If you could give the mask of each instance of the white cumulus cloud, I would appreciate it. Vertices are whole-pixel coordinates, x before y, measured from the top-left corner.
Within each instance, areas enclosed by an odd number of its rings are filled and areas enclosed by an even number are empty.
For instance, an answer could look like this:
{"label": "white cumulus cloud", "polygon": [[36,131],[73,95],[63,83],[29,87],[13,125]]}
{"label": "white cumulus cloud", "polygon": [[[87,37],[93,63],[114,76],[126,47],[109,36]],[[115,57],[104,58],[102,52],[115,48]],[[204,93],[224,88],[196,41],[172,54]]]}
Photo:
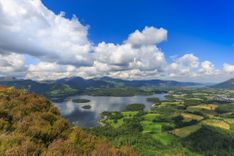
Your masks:
{"label": "white cumulus cloud", "polygon": [[24,72],[26,68],[25,63],[24,64],[25,60],[24,57],[22,55],[13,53],[9,53],[11,54],[0,54],[0,75],[17,75],[22,74],[19,72]]}
{"label": "white cumulus cloud", "polygon": [[223,66],[223,70],[228,73],[234,73],[234,65],[229,64],[225,63]]}
{"label": "white cumulus cloud", "polygon": [[[21,75],[25,74],[25,78],[41,80],[50,79],[56,79],[73,76],[81,76],[86,78],[106,76],[129,79],[153,79],[158,78],[180,80],[194,80],[198,81],[207,79],[209,82],[209,76],[214,76],[222,79],[233,76],[234,72],[234,65],[228,64],[224,64],[222,69],[216,69],[215,65],[209,60],[202,61],[192,53],[185,54],[172,60],[166,60],[164,52],[159,47],[160,43],[167,40],[168,34],[167,30],[163,28],[150,27],[146,26],[143,30],[136,30],[129,34],[122,43],[108,43],[104,41],[95,45],[88,38],[88,26],[83,25],[75,16],[71,19],[66,18],[63,12],[57,14],[45,7],[41,0],[0,0],[0,76],[5,75]],[[25,64],[30,61],[25,59],[25,54],[37,59],[36,63]]]}
{"label": "white cumulus cloud", "polygon": [[45,79],[49,80],[53,80],[66,77],[70,77],[74,75],[77,71],[77,70],[74,66],[70,65],[60,65],[56,63],[45,62],[41,62],[37,64],[33,64],[29,65],[28,70],[26,76],[27,79],[46,80]]}
{"label": "white cumulus cloud", "polygon": [[205,61],[201,63],[201,69],[199,70],[202,74],[209,75],[215,74],[216,70],[215,71],[215,67],[213,63],[209,61]]}
{"label": "white cumulus cloud", "polygon": [[57,62],[61,64],[73,64],[78,66],[82,65],[92,65],[92,56],[90,53],[92,49],[92,45],[87,38],[88,28],[80,23],[76,17],[74,17],[70,20],[65,18],[63,13],[57,15],[52,12],[45,7],[40,0],[0,0],[0,54],[8,51],[12,51],[16,53],[27,54],[37,57],[44,61],[52,61]]}
{"label": "white cumulus cloud", "polygon": [[143,31],[136,30],[134,33],[130,34],[128,38],[125,42],[130,44],[134,46],[150,45],[154,45],[163,41],[167,39],[167,30],[163,29],[164,28],[157,29],[153,27],[145,27]]}
{"label": "white cumulus cloud", "polygon": [[138,69],[143,71],[148,70],[162,70],[162,66],[166,64],[166,60],[165,59],[164,54],[157,46],[158,43],[163,41],[166,40],[167,36],[167,31],[161,28],[159,29],[152,27],[145,27],[143,31],[142,32],[138,30],[129,35],[129,38],[122,44],[105,43],[105,42],[100,43],[95,49],[95,59],[100,62],[105,63],[106,63],[111,66],[116,66],[112,68],[116,68],[120,70]]}

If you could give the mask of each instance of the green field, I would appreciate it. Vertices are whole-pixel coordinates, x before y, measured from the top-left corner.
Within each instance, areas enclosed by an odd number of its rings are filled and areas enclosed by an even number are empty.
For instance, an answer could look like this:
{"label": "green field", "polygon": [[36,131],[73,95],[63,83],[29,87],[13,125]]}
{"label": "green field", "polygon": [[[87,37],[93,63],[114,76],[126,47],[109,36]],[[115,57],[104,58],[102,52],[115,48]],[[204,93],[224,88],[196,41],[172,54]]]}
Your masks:
{"label": "green field", "polygon": [[162,129],[162,125],[165,123],[155,123],[148,121],[142,121],[141,123],[143,127],[143,133],[148,133],[156,140],[160,142],[165,145],[167,145],[171,143],[174,138],[174,137],[166,132],[163,132]]}
{"label": "green field", "polygon": [[123,125],[123,119],[120,119],[116,121],[109,119],[105,121],[106,124],[110,124],[112,127],[117,128]]}
{"label": "green field", "polygon": [[190,120],[195,120],[199,121],[205,118],[202,116],[189,113],[181,113],[182,117],[183,117],[185,122],[192,121]]}
{"label": "green field", "polygon": [[153,121],[154,119],[160,115],[160,114],[151,113],[147,113],[147,114],[143,116],[145,120]]}
{"label": "green field", "polygon": [[172,134],[176,135],[176,136],[184,138],[185,137],[186,137],[195,132],[200,128],[201,128],[201,125],[197,124],[197,125],[182,127],[184,128],[179,128],[172,131]]}
{"label": "green field", "polygon": [[176,155],[180,156],[205,155],[203,156],[215,155],[220,156],[232,153],[234,154],[234,146],[233,142],[234,138],[234,105],[231,103],[225,103],[228,101],[223,101],[219,99],[213,99],[219,94],[232,94],[228,91],[191,89],[169,91],[171,92],[168,96],[171,100],[161,101],[149,111],[143,111],[140,105],[133,105],[130,111],[115,113],[117,112],[108,113],[105,120],[106,125],[100,128],[94,130],[95,134],[108,137],[116,146],[121,146],[128,145],[132,147],[142,155],[145,156],[158,155],[167,156]]}
{"label": "green field", "polygon": [[230,128],[230,124],[224,120],[220,119],[219,120],[217,119],[210,119],[202,121],[203,124],[211,126],[220,128],[229,130]]}

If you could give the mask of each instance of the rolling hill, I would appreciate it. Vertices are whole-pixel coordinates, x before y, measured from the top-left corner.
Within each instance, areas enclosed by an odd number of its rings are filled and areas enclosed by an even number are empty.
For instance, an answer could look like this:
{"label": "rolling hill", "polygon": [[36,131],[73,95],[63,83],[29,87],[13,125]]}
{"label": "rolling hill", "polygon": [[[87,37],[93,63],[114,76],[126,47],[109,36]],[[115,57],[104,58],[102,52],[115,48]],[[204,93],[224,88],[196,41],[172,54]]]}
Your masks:
{"label": "rolling hill", "polygon": [[226,89],[234,89],[234,78],[229,80],[228,80],[224,82],[211,86],[213,88]]}

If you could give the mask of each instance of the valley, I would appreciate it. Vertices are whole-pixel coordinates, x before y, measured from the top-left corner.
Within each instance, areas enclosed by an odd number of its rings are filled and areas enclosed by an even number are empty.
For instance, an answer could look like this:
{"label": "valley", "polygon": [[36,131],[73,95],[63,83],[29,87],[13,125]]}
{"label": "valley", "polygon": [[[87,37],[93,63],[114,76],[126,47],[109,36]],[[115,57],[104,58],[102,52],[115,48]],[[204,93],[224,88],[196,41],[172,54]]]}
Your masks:
{"label": "valley", "polygon": [[0,156],[234,156],[234,34],[234,1],[213,0],[215,1],[187,0],[94,0],[0,0]]}
{"label": "valley", "polygon": [[233,93],[230,90],[222,91],[206,89],[179,89],[170,92],[167,100],[162,100],[147,111],[137,110],[132,109],[130,112],[129,110],[118,112],[103,112],[102,115],[103,120],[101,120],[103,126],[91,129],[91,132],[99,136],[106,136],[113,144],[118,146],[129,145],[132,147],[142,155],[177,155],[229,155],[234,152],[234,144],[232,143],[234,138],[234,105],[233,101],[222,101],[222,99],[216,99],[216,96],[225,93],[228,95]]}
{"label": "valley", "polygon": [[[55,109],[59,119],[64,120],[67,126],[73,129],[78,128],[88,135],[94,136],[99,140],[103,139],[107,141],[106,144],[110,144],[110,148],[121,153],[123,148],[127,148],[129,153],[126,155],[140,155],[144,156],[167,155],[177,155],[196,156],[203,155],[207,156],[212,155],[222,156],[229,155],[234,153],[234,111],[233,90],[222,88],[181,86],[173,87],[152,86],[133,83],[136,86],[130,86],[126,84],[121,84],[115,80],[115,83],[108,84],[107,86],[97,86],[93,88],[80,89],[80,92],[74,92],[65,96],[61,96],[61,100],[55,101],[50,97],[54,106],[49,101],[43,100],[38,103],[44,103],[43,108],[39,108],[33,101],[34,97],[41,99],[36,95],[27,93],[26,88],[20,90],[13,88],[2,88],[1,95],[2,115],[1,117],[0,130],[2,137],[6,133],[13,132],[19,134],[24,133],[25,136],[34,137],[31,131],[22,132],[17,130],[22,128],[18,123],[10,118],[6,118],[5,113],[10,113],[6,116],[11,116],[11,112],[22,114],[18,118],[25,120],[32,117],[30,112],[39,111],[44,111],[47,106]],[[51,147],[57,141],[61,139],[65,141],[69,135],[73,135],[73,131],[66,131],[59,127],[60,132],[55,134],[53,130],[53,122],[49,122],[53,117],[45,118],[37,120],[39,123],[31,126],[39,126],[42,120],[46,127],[42,127],[38,129],[37,138],[44,140],[39,142],[29,139],[29,142],[36,145],[31,148],[36,148],[39,143],[43,151],[51,152],[47,145],[51,144]],[[14,150],[13,145],[17,145],[21,149],[21,143],[4,146],[12,143],[4,142],[0,144],[1,149],[0,152],[7,152],[11,146]],[[88,153],[97,152],[93,148],[87,151]],[[97,147],[99,143],[94,141],[93,147]],[[11,82],[18,88],[23,88],[15,83]],[[69,86],[70,90],[74,90],[76,87]],[[20,101],[18,106],[13,100]],[[74,147],[80,144],[73,142]],[[76,82],[77,87],[82,85]],[[15,112],[17,107],[21,108]],[[129,88],[133,91],[129,93]],[[25,108],[21,106],[25,104]],[[10,100],[13,96],[15,98]],[[67,83],[62,85],[68,85]],[[55,97],[60,98],[60,96]]]}
{"label": "valley", "polygon": [[[119,97],[107,96],[98,96],[82,95],[72,96],[65,99],[64,101],[60,102],[53,102],[58,109],[59,109],[61,113],[66,119],[75,124],[84,128],[89,128],[94,127],[99,125],[99,121],[101,118],[101,113],[107,111],[124,111],[129,104],[137,103],[144,104],[145,106],[145,110],[149,110],[152,108],[153,102],[151,102],[147,101],[147,98],[152,97],[160,98],[160,99],[164,100],[166,95],[167,94],[161,93],[163,94],[144,95],[130,96]],[[74,102],[74,99],[85,99],[90,101],[86,103],[80,103]],[[90,105],[92,107],[89,109],[83,109],[82,107],[86,105]]]}

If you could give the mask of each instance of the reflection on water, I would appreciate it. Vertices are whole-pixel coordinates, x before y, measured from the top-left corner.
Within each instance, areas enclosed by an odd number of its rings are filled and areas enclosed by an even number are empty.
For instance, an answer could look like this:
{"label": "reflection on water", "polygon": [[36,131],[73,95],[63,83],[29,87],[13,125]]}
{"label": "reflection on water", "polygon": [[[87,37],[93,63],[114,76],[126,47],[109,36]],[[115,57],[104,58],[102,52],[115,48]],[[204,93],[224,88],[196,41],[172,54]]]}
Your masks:
{"label": "reflection on water", "polygon": [[[145,104],[145,109],[148,110],[152,107],[152,103],[147,101],[146,99],[150,97],[157,97],[161,100],[166,100],[165,95],[167,94],[154,94],[156,95],[148,96],[143,96],[121,97],[99,96],[74,96],[70,97],[64,102],[58,103],[54,103],[59,109],[62,115],[71,122],[78,125],[82,127],[88,128],[98,126],[98,122],[100,119],[100,113],[104,112],[105,111],[123,111],[126,107],[129,104],[138,103]],[[75,98],[87,99],[91,101],[87,103],[76,103],[72,102],[72,99],[77,99]],[[84,109],[81,107],[85,105],[90,105],[92,109]]]}

